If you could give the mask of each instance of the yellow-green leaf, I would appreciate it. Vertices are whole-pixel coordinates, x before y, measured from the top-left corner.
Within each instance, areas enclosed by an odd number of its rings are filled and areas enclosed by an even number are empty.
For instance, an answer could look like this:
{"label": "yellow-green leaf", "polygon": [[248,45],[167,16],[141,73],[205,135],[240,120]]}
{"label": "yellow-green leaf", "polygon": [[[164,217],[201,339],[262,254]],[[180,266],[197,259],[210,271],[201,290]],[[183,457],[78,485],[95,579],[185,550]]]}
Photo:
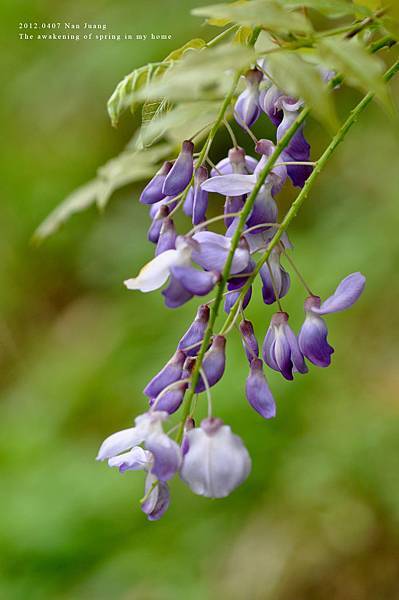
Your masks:
{"label": "yellow-green leaf", "polygon": [[373,92],[378,99],[390,110],[392,109],[392,103],[388,88],[383,79],[384,63],[377,57],[369,53],[365,47],[356,39],[349,40],[334,38],[329,38],[319,42],[318,47],[320,55],[330,67],[343,75],[347,83],[352,86],[361,89],[364,93]]}
{"label": "yellow-green leaf", "polygon": [[260,26],[272,31],[286,33],[292,32],[297,33],[307,33],[313,30],[310,23],[303,14],[286,10],[277,2],[270,0],[253,0],[245,3],[238,3],[219,4],[197,8],[192,11],[193,15],[207,17],[213,19],[223,19],[228,22],[234,22],[246,26]]}
{"label": "yellow-green leaf", "polygon": [[347,0],[278,0],[282,5],[289,9],[293,9],[303,7],[313,9],[330,18],[338,18],[355,14],[356,10],[353,3]]}
{"label": "yellow-green leaf", "polygon": [[279,88],[294,97],[302,99],[308,107],[312,109],[312,114],[330,130],[334,130],[338,126],[331,94],[322,79],[317,66],[309,63],[293,52],[279,52],[270,55],[268,59],[268,70]]}

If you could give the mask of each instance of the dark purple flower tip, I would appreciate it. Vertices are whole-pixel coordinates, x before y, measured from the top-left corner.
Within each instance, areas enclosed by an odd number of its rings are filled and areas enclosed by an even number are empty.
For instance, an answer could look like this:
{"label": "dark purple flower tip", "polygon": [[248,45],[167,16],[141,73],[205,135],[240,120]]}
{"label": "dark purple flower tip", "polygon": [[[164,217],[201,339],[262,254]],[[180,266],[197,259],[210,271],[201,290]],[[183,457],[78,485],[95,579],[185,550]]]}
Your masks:
{"label": "dark purple flower tip", "polygon": [[165,305],[169,308],[177,308],[181,306],[193,298],[193,294],[186,289],[177,278],[172,275],[170,278],[169,283],[166,289],[161,292],[164,297],[165,301]]}
{"label": "dark purple flower tip", "polygon": [[177,159],[165,179],[162,190],[165,195],[172,196],[179,194],[186,188],[190,181],[193,173],[193,156],[194,144],[189,140],[185,140],[182,145],[182,149]]}
{"label": "dark purple flower tip", "polygon": [[331,361],[331,355],[335,350],[328,344],[327,339],[328,330],[324,320],[320,317],[311,313],[308,313],[299,334],[299,347],[304,356],[315,365],[321,367],[326,367],[330,365]]}
{"label": "dark purple flower tip", "polygon": [[255,68],[249,70],[245,73],[245,77],[248,84],[258,86],[262,80],[263,78],[263,74],[259,69]]}
{"label": "dark purple flower tip", "polygon": [[153,204],[165,198],[165,194],[163,192],[163,185],[166,177],[172,168],[172,162],[165,162],[162,167],[144,189],[140,197],[140,202],[144,204]]}
{"label": "dark purple flower tip", "polygon": [[215,434],[224,424],[224,423],[221,418],[213,417],[209,417],[204,419],[203,419],[201,423],[201,428],[207,435],[211,436]]}
{"label": "dark purple flower tip", "polygon": [[192,218],[193,213],[194,191],[193,187],[191,186],[188,191],[185,199],[183,205],[183,211],[185,215],[191,218]]}
{"label": "dark purple flower tip", "polygon": [[243,344],[249,363],[251,364],[252,360],[259,356],[259,347],[258,342],[256,338],[254,330],[253,325],[249,320],[244,319],[239,326]]}
{"label": "dark purple flower tip", "polygon": [[349,275],[342,280],[333,294],[319,306],[312,306],[309,310],[320,315],[325,314],[343,311],[352,306],[358,299],[364,290],[366,279],[360,272],[356,272]]}
{"label": "dark purple flower tip", "polygon": [[[168,486],[165,482],[159,481],[146,499],[141,505],[141,509],[147,516],[149,521],[155,521],[160,519],[169,507],[170,501],[170,494]],[[148,474],[146,484],[145,493],[148,493],[156,480],[151,474]]]}
{"label": "dark purple flower tip", "polygon": [[[183,350],[189,356],[194,356],[198,353],[209,319],[210,311],[209,306],[205,304],[200,306],[197,312],[196,318],[181,339],[178,345],[178,348]],[[192,349],[191,346],[195,346]]]}
{"label": "dark purple flower tip", "polygon": [[182,403],[187,386],[187,382],[181,382],[172,388],[167,393],[161,394],[158,400],[155,398],[150,400],[150,406],[153,406],[156,402],[156,411],[164,411],[172,414],[178,410]]}
{"label": "dark purple flower tip", "polygon": [[192,267],[177,266],[171,268],[171,272],[174,278],[178,280],[185,289],[192,294],[198,296],[206,296],[220,279],[220,273],[209,271],[200,271]]}
{"label": "dark purple flower tip", "polygon": [[163,205],[158,208],[157,212],[154,217],[151,225],[148,231],[147,237],[150,242],[157,244],[160,234],[162,228],[163,220],[169,215],[169,210],[168,206]]}
{"label": "dark purple flower tip", "polygon": [[165,218],[162,223],[162,225],[155,253],[156,256],[166,251],[166,250],[175,249],[175,244],[177,235],[173,220],[169,218]]}
{"label": "dark purple flower tip", "polygon": [[204,166],[200,166],[197,170],[195,175],[194,184],[193,208],[192,211],[192,221],[195,226],[205,221],[206,217],[206,213],[208,206],[208,192],[201,188],[201,184],[205,182],[208,178],[208,169]]}
{"label": "dark purple flower tip", "polygon": [[230,161],[232,168],[232,172],[245,174],[247,172],[245,158],[246,160],[245,150],[240,147],[232,147],[228,152],[228,160]]}
{"label": "dark purple flower tip", "polygon": [[248,401],[253,408],[257,412],[266,419],[274,418],[276,414],[276,409],[275,402],[264,374],[262,360],[255,358],[251,362],[250,373],[246,382],[246,396]]}
{"label": "dark purple flower tip", "polygon": [[156,398],[163,390],[165,388],[172,383],[181,379],[182,370],[186,357],[185,353],[178,349],[172,357],[159,373],[157,373],[144,389],[144,394],[150,398]]}
{"label": "dark purple flower tip", "polygon": [[[202,369],[205,375],[209,387],[211,387],[219,381],[223,375],[225,368],[225,349],[226,339],[224,336],[216,335],[213,340],[210,348],[205,355],[202,366]],[[206,386],[201,375],[194,392],[198,393],[203,392],[206,388]]]}

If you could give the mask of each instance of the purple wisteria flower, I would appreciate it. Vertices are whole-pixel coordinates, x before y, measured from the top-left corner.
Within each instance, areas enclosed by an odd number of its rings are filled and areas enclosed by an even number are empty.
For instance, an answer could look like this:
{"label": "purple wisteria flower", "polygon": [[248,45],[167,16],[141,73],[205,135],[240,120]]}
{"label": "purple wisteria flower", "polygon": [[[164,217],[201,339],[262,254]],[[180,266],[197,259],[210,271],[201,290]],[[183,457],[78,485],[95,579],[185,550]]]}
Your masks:
{"label": "purple wisteria flower", "polygon": [[356,272],[343,279],[332,296],[322,303],[319,297],[315,296],[309,296],[305,301],[305,308],[306,318],[298,336],[300,349],[304,356],[315,365],[321,367],[328,367],[331,361],[331,355],[335,350],[327,343],[327,336],[328,332],[327,327],[323,319],[320,315],[343,311],[352,306],[360,296],[363,291],[365,284],[365,278],[361,273]]}
{"label": "purple wisteria flower", "polygon": [[193,156],[194,144],[189,140],[185,140],[182,145],[182,149],[179,155],[166,177],[163,183],[162,191],[165,196],[173,196],[179,194],[186,188],[190,181],[193,173]]}
{"label": "purple wisteria flower", "polygon": [[284,297],[288,292],[290,285],[290,276],[280,264],[281,248],[277,246],[273,248],[267,261],[260,269],[260,274],[262,281],[262,293],[265,304],[273,304],[276,300],[276,292],[279,299]]}
{"label": "purple wisteria flower", "polygon": [[288,314],[284,312],[276,312],[273,316],[263,344],[263,358],[270,368],[280,372],[287,380],[293,380],[293,371],[304,373],[308,371],[303,355],[299,347],[297,338],[288,324]]}
{"label": "purple wisteria flower", "polygon": [[200,428],[194,428],[186,434],[188,446],[188,450],[184,456],[182,467],[180,473],[181,477],[195,494],[213,498],[222,498],[228,495],[246,479],[251,469],[251,460],[247,450],[239,437],[233,434],[230,427],[224,424],[221,419],[209,418],[202,421]]}
{"label": "purple wisteria flower", "polygon": [[181,339],[178,344],[178,349],[182,350],[188,356],[194,356],[198,353],[199,347],[204,336],[207,325],[208,325],[210,312],[209,306],[205,304],[200,306],[195,319]]}
{"label": "purple wisteria flower", "polygon": [[199,393],[205,391],[206,387],[212,387],[221,379],[224,373],[226,360],[225,357],[225,352],[226,340],[224,336],[219,335],[214,338],[210,347],[206,353],[202,365],[202,371],[194,392]]}
{"label": "purple wisteria flower", "polygon": [[192,219],[193,225],[197,225],[205,221],[206,217],[206,213],[208,206],[208,193],[200,187],[208,178],[208,171],[206,167],[202,165],[197,170],[194,177],[194,187],[192,205]]}
{"label": "purple wisteria flower", "polygon": [[259,105],[259,85],[263,77],[262,72],[255,68],[248,71],[245,76],[247,86],[244,92],[242,92],[238,98],[234,108],[234,115],[238,124],[243,128],[243,124],[250,128],[255,123],[259,116],[261,111]]}
{"label": "purple wisteria flower", "polygon": [[172,168],[172,162],[165,162],[162,167],[151,180],[144,189],[140,197],[140,202],[144,204],[153,204],[163,200],[167,195],[163,192],[163,188],[166,177]]}
{"label": "purple wisteria flower", "polygon": [[251,321],[244,319],[241,322],[239,327],[242,338],[243,346],[247,356],[249,362],[251,365],[252,360],[259,357],[259,345],[255,334],[253,325]]}
{"label": "purple wisteria flower", "polygon": [[253,409],[266,419],[274,418],[276,414],[276,409],[275,402],[263,371],[263,362],[258,358],[254,358],[250,364],[250,373],[246,382],[246,396]]}

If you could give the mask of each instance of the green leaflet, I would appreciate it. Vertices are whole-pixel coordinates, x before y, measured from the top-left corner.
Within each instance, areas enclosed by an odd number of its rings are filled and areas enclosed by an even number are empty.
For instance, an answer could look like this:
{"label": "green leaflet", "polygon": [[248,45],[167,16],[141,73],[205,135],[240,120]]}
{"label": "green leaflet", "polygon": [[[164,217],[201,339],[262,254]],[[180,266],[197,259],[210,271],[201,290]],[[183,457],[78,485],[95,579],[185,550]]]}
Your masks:
{"label": "green leaflet", "polygon": [[293,52],[278,52],[269,55],[268,60],[268,70],[279,88],[280,88],[290,95],[304,100],[307,106],[311,108],[312,114],[330,130],[334,130],[338,126],[331,94],[323,81],[320,73],[316,66],[307,62]]}
{"label": "green leaflet", "polygon": [[356,39],[349,40],[332,38],[319,41],[318,48],[321,58],[332,68],[343,75],[348,84],[361,90],[366,93],[373,92],[378,99],[391,111],[392,109],[392,103],[388,88],[385,83],[382,76],[383,70],[383,62],[375,56],[370,54],[364,46]]}
{"label": "green leaflet", "polygon": [[220,102],[207,102],[200,101],[195,103],[181,103],[174,108],[154,119],[148,125],[143,126],[134,139],[133,146],[138,149],[151,146],[155,141],[164,136],[173,144],[180,145],[183,139],[189,139],[197,132],[214,121],[220,108]]}
{"label": "green leaflet", "polygon": [[145,99],[157,99],[165,97],[170,101],[207,100],[213,100],[224,96],[232,75],[234,71],[249,67],[251,63],[255,62],[255,55],[252,49],[245,48],[239,45],[224,44],[213,48],[204,48],[201,52],[191,53],[186,55],[170,69],[160,79],[152,80],[149,85],[135,93],[131,97],[132,101],[139,101]]}
{"label": "green leaflet", "polygon": [[[128,75],[119,83],[110,98],[107,105],[109,115],[113,126],[116,126],[122,113],[128,108],[133,112],[137,104],[132,101],[133,94],[150,83],[152,79],[162,76],[173,64],[176,61],[180,60],[188,50],[198,50],[205,46],[205,41],[200,38],[195,38],[172,52],[160,63],[147,65],[136,69]],[[143,106],[143,116],[146,121],[151,120],[157,111],[158,106],[147,107]],[[161,104],[162,98],[159,102]]]}
{"label": "green leaflet", "polygon": [[73,215],[82,211],[95,204],[100,208],[104,208],[113,192],[126,184],[134,182],[153,175],[155,165],[172,151],[168,144],[162,144],[150,150],[138,152],[129,150],[124,151],[118,156],[99,168],[96,178],[75,190],[60,204],[56,207],[40,225],[35,232],[33,238],[38,243],[52,234]]}
{"label": "green leaflet", "polygon": [[288,9],[293,9],[303,7],[311,8],[330,18],[340,18],[348,15],[352,15],[356,13],[356,8],[351,1],[344,0],[279,0],[279,3],[286,7]]}
{"label": "green leaflet", "polygon": [[262,26],[269,30],[279,33],[285,33],[289,32],[298,33],[308,33],[312,31],[312,27],[310,23],[303,14],[285,10],[279,3],[272,0],[253,0],[249,2],[239,3],[219,4],[197,8],[192,11],[192,15],[206,17],[218,20],[225,20],[224,23],[233,22],[246,26]]}

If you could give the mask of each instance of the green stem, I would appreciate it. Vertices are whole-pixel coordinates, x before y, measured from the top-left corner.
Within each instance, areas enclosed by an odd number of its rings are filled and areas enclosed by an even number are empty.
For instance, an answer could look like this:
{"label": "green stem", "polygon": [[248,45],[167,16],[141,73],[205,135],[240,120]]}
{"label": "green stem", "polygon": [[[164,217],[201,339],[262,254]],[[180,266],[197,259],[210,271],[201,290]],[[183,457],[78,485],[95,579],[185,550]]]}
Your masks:
{"label": "green stem", "polygon": [[[240,294],[232,308],[221,330],[221,334],[228,329],[229,326],[234,319],[237,308],[263,265],[268,259],[272,250],[278,243],[282,236],[298,213],[300,209],[307,197],[316,179],[338,146],[342,141],[362,113],[370,103],[374,96],[374,93],[368,93],[362,100],[351,112],[348,118],[341,127],[329,145],[316,163],[315,167],[301,191],[289,209],[262,257],[258,262],[253,272],[241,290]],[[399,60],[383,76],[387,83],[399,70]]]}

